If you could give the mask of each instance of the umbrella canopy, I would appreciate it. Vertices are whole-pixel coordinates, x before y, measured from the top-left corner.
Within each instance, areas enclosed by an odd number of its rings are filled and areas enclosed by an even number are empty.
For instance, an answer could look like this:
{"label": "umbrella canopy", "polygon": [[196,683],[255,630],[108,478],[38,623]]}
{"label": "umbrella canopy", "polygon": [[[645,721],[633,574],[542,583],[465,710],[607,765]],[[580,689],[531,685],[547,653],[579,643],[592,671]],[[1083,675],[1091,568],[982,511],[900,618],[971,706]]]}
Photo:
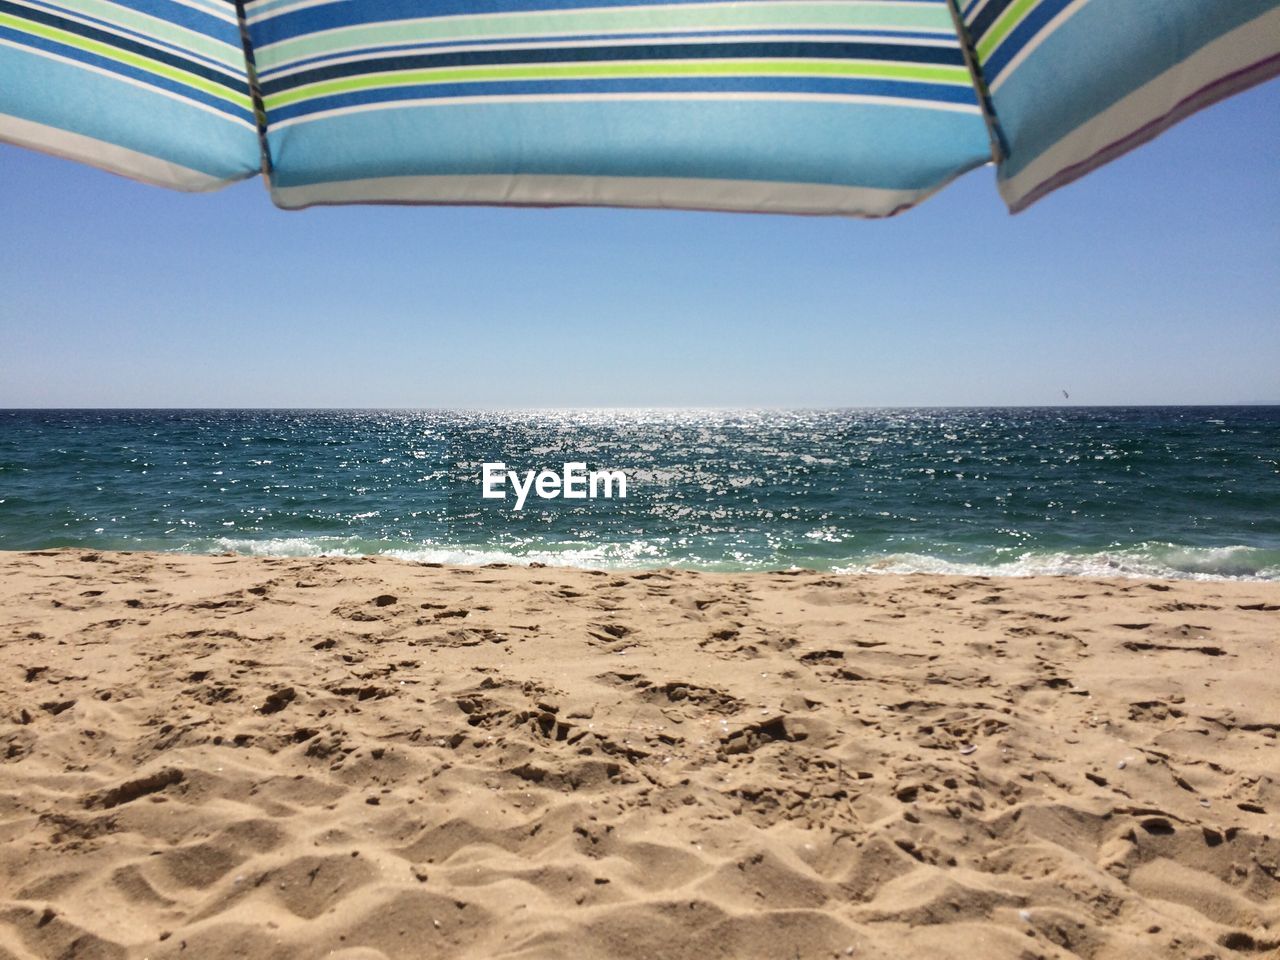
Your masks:
{"label": "umbrella canopy", "polygon": [[0,0],[0,140],[67,156],[137,179],[183,190],[210,190],[263,171],[274,201],[282,207],[361,202],[609,205],[884,216],[909,208],[968,169],[995,162],[1001,194],[1014,212],[1153,136],[1198,109],[1280,72],[1280,0],[676,0],[246,0]]}

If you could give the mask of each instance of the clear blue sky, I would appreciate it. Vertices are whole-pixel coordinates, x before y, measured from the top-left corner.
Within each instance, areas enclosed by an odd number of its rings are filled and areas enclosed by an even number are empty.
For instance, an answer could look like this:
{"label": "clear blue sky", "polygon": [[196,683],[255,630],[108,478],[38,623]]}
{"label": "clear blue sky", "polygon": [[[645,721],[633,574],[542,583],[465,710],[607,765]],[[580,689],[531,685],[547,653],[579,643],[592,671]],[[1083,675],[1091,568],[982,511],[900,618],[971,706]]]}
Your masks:
{"label": "clear blue sky", "polygon": [[0,406],[484,406],[1053,404],[1064,386],[1079,403],[1280,402],[1280,82],[1273,81],[1186,121],[1157,141],[1013,218],[1006,214],[988,168],[971,174],[922,206],[891,221],[666,212],[349,207],[286,213],[275,209],[256,180],[205,197],[171,193],[37,154],[0,145]]}

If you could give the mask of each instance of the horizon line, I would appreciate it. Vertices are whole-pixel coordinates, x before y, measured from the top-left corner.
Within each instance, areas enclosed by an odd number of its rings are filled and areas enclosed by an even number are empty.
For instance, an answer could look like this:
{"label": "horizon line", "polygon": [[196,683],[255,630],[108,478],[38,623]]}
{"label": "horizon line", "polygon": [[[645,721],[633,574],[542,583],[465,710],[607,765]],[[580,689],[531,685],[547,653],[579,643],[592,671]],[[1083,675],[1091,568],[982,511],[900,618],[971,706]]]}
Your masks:
{"label": "horizon line", "polygon": [[648,404],[592,406],[588,405],[470,406],[409,406],[389,405],[367,406],[227,406],[223,405],[129,406],[0,406],[0,413],[25,412],[144,411],[237,411],[250,412],[273,411],[340,412],[398,411],[431,412],[466,412],[487,413],[553,411],[810,411],[966,409],[1106,409],[1207,408],[1237,407],[1241,408],[1280,407],[1280,400],[1179,403],[1158,402],[1140,403],[1082,403],[1052,404],[1030,403],[980,404],[912,404],[756,405],[746,404],[708,405],[692,404],[658,405]]}

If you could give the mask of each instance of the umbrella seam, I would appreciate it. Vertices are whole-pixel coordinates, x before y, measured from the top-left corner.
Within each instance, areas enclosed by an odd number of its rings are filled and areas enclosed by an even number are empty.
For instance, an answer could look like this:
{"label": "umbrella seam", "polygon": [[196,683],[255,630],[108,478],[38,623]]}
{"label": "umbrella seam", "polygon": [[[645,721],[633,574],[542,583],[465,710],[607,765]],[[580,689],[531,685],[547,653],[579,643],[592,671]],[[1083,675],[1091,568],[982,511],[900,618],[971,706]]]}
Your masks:
{"label": "umbrella seam", "polygon": [[987,129],[993,160],[998,167],[1009,155],[1007,141],[995,113],[994,106],[977,51],[956,0],[946,0],[950,11],[961,49]]}
{"label": "umbrella seam", "polygon": [[260,151],[260,166],[263,176],[270,180],[273,167],[267,136],[267,117],[261,87],[257,73],[255,57],[247,23],[244,0],[235,0],[236,14],[245,61],[246,77],[252,101]]}

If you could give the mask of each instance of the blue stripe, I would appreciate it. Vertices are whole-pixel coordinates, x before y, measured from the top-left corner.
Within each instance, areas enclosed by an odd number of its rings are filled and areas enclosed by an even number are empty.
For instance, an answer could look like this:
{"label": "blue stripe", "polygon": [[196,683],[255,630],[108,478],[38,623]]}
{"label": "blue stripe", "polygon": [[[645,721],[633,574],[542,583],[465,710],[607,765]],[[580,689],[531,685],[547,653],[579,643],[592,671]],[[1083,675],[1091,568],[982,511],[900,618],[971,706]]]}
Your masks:
{"label": "blue stripe", "polygon": [[991,0],[976,18],[966,18],[966,24],[971,38],[975,45],[989,32],[991,28],[1000,17],[1016,0]]}
{"label": "blue stripe", "polygon": [[655,77],[651,78],[500,81],[432,84],[364,90],[324,97],[269,109],[269,121],[276,123],[324,111],[362,105],[414,100],[485,96],[499,97],[568,94],[619,94],[706,93],[710,98],[722,93],[852,95],[920,100],[923,104],[941,102],[977,106],[973,87],[880,80],[815,77]]}
{"label": "blue stripe", "polygon": [[[334,28],[365,24],[461,15],[476,15],[523,12],[553,12],[572,9],[615,8],[634,6],[654,6],[649,0],[564,0],[551,4],[544,0],[434,0],[428,5],[418,0],[360,0],[360,2],[340,2],[288,12],[254,23],[252,28],[255,41],[261,45]],[[924,6],[945,6],[947,0],[898,0]],[[666,0],[665,6],[705,4],[706,0]]]}
{"label": "blue stripe", "polygon": [[[1092,0],[1044,40],[1004,82],[992,97],[1012,154],[1000,169],[1001,177],[1012,177],[1073,131],[1136,90],[1171,69],[1220,36],[1280,6],[1280,0],[1240,0],[1208,6],[1200,0]],[[1195,91],[1170,91],[1170,105],[1181,95]],[[1117,137],[1130,131],[1118,130]]]}
{"label": "blue stripe", "polygon": [[[46,52],[138,81],[148,86],[171,92],[185,99],[205,104],[229,116],[253,122],[252,111],[187,85],[132,66],[73,47],[0,26],[0,37],[27,48]],[[5,91],[0,90],[0,105],[6,101]]]}
{"label": "blue stripe", "polygon": [[983,63],[983,73],[988,84],[992,83],[1016,56],[1056,17],[1074,0],[1041,0],[1036,7],[1003,41],[992,53],[991,57]]}
{"label": "blue stripe", "polygon": [[[93,25],[107,32],[113,32],[146,44],[160,50],[194,61],[226,70],[226,63],[185,47],[177,45],[137,31],[123,25],[92,16],[79,10],[61,4],[45,3],[40,8],[15,8],[20,11],[45,10],[56,14],[60,12],[68,18],[73,17]],[[233,49],[232,53],[239,53],[243,46],[237,44]],[[17,16],[23,16],[24,12],[19,12]]]}
{"label": "blue stripe", "polygon": [[[238,27],[236,23],[223,20],[211,14],[172,0],[128,0],[121,4],[129,8],[190,29],[239,47],[240,43]],[[228,12],[234,15],[236,7],[228,0],[227,4]]]}
{"label": "blue stripe", "polygon": [[226,120],[223,115],[210,113],[150,91],[25,51],[0,46],[0,112],[111,143],[229,181],[252,175],[258,170],[259,153],[256,132]]}
{"label": "blue stripe", "polygon": [[61,30],[87,40],[96,42],[170,66],[183,70],[237,92],[248,94],[247,80],[243,75],[231,74],[214,69],[183,54],[156,46],[153,41],[142,42],[113,34],[93,26],[70,20],[60,15],[0,0],[0,11],[30,23]]}
{"label": "blue stripe", "polygon": [[391,176],[514,174],[718,178],[918,190],[938,186],[954,175],[990,160],[985,124],[977,114],[870,104],[679,102],[675,101],[459,104],[446,110],[368,112],[328,118],[267,133],[274,160],[273,184],[281,187]]}

